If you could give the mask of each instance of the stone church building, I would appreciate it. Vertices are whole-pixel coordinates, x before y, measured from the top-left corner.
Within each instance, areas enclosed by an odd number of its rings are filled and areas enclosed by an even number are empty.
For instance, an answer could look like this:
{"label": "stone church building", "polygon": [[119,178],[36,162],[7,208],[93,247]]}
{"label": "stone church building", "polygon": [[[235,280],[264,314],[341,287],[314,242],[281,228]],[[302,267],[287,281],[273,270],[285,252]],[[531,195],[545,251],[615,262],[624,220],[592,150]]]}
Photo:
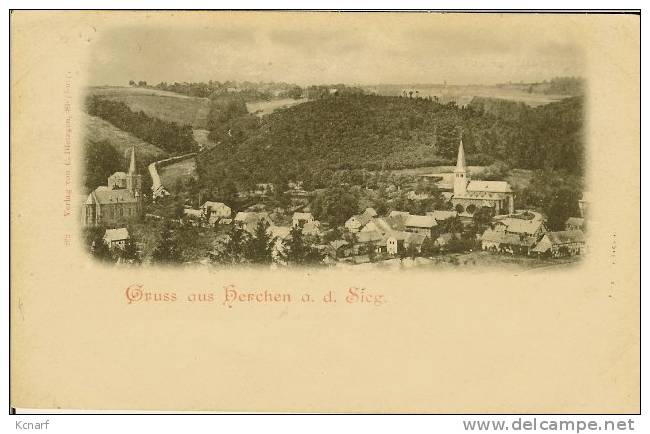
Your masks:
{"label": "stone church building", "polygon": [[467,169],[462,139],[461,139],[458,151],[457,164],[454,172],[453,195],[451,199],[452,205],[457,209],[459,204],[463,209],[461,212],[471,209],[470,213],[482,207],[490,207],[494,209],[495,215],[504,214],[510,214],[514,213],[514,195],[509,183],[505,181],[493,181],[471,180],[469,171]]}
{"label": "stone church building", "polygon": [[131,150],[130,164],[128,173],[122,172],[116,172],[108,178],[107,186],[100,186],[90,193],[83,206],[82,213],[82,225],[87,226],[93,226],[102,225],[109,226],[117,224],[122,221],[139,217],[142,211],[142,197],[141,193],[142,183],[141,175],[137,173],[135,149],[133,146]]}

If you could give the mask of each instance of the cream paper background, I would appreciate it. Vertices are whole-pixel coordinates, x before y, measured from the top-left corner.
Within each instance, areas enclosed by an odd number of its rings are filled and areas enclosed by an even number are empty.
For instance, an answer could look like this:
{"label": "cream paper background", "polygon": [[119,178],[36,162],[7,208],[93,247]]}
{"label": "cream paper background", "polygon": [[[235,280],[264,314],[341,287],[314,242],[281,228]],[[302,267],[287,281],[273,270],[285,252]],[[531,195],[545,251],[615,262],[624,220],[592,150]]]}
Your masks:
{"label": "cream paper background", "polygon": [[[551,31],[568,28],[584,49],[589,87],[587,117],[588,187],[592,195],[589,233],[590,255],[581,266],[514,273],[499,269],[438,271],[236,270],[101,267],[81,251],[78,216],[63,217],[65,180],[64,151],[65,128],[64,87],[67,79],[72,86],[72,155],[76,163],[82,150],[78,118],[89,53],[99,34],[115,27],[142,23],[190,27],[225,18],[245,21],[299,19],[300,14],[185,12],[18,12],[11,19],[11,405],[18,408],[263,412],[582,413],[636,413],[640,411],[640,109],[639,17],[618,15],[358,14],[344,18],[369,22],[390,18],[395,25],[409,26],[409,19],[427,19],[439,26],[448,21],[487,24],[495,20],[514,29],[531,20]],[[229,309],[221,304],[222,287],[231,283],[241,289],[289,292],[298,297],[306,292],[319,297],[331,290],[336,292],[338,303],[240,304]],[[190,293],[211,291],[218,295],[215,303],[128,304],[123,289],[132,284],[142,284],[147,291],[176,292],[181,300]],[[346,305],[343,294],[352,285],[385,295],[386,305]],[[64,246],[64,234],[72,234],[72,246]],[[71,166],[75,183],[81,166]],[[336,15],[323,13],[317,19],[332,20]],[[80,206],[73,189],[73,211]]]}

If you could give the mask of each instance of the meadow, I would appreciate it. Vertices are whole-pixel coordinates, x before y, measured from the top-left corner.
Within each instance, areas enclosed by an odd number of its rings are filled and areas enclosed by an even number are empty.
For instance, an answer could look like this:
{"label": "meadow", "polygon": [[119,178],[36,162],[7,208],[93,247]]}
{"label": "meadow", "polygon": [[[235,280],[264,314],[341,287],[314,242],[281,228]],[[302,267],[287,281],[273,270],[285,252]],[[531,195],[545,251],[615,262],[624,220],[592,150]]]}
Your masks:
{"label": "meadow", "polygon": [[265,101],[259,101],[246,103],[247,108],[250,114],[254,114],[260,117],[272,113],[276,110],[293,106],[307,101],[307,99],[294,99],[288,98],[284,99]]}
{"label": "meadow", "polygon": [[99,118],[82,113],[82,124],[85,130],[85,138],[100,141],[106,140],[122,155],[126,155],[133,145],[135,146],[138,154],[138,158],[144,161],[151,161],[161,159],[166,157],[168,154],[159,148],[136,137],[129,133],[117,128],[110,123]]}
{"label": "meadow", "polygon": [[144,88],[116,87],[93,87],[88,89],[88,94],[101,96],[106,99],[124,102],[132,111],[141,111],[150,116],[166,121],[175,122],[181,125],[190,125],[194,128],[206,128],[209,109],[209,100],[205,98],[197,98],[160,90]]}

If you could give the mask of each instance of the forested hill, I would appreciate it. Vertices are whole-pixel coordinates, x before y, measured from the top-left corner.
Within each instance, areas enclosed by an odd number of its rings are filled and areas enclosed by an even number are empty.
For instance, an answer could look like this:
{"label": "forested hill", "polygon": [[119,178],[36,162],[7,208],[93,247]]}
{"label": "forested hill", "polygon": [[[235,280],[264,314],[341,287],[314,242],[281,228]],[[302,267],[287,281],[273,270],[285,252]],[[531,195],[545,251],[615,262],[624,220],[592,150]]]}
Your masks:
{"label": "forested hill", "polygon": [[533,169],[548,168],[564,170],[577,175],[582,174],[584,149],[583,136],[583,98],[575,97],[535,108],[507,102],[514,106],[497,110],[483,99],[462,108],[453,104],[441,104],[431,100],[367,95],[350,96],[315,100],[273,113],[255,124],[245,119],[234,120],[228,137],[212,150],[201,154],[197,160],[200,174],[208,182],[219,182],[227,177],[239,182],[275,181],[280,177],[294,179],[322,174],[338,168],[393,169],[454,163],[461,132],[469,164],[483,165],[500,159],[512,167]]}

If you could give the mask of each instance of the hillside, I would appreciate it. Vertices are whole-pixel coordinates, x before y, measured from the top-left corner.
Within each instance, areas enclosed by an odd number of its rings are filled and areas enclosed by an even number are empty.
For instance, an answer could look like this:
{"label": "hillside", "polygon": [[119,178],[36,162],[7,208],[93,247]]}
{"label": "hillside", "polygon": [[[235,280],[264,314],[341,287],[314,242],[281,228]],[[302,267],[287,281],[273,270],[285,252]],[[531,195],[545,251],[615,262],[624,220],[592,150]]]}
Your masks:
{"label": "hillside", "polygon": [[100,96],[104,99],[123,102],[133,111],[142,111],[152,117],[171,122],[175,122],[180,125],[190,125],[194,128],[205,128],[207,124],[207,118],[210,107],[210,101],[206,98],[191,97],[172,92],[146,88],[124,87],[93,87],[88,89],[88,94]]}
{"label": "hillside", "polygon": [[309,174],[319,176],[338,169],[365,169],[370,170],[395,169],[454,164],[461,131],[469,164],[485,165],[500,159],[513,168],[530,169],[552,168],[578,175],[582,174],[584,147],[582,134],[583,116],[582,98],[575,97],[535,108],[524,106],[516,118],[502,118],[479,107],[459,107],[454,104],[442,104],[426,99],[374,96],[369,95],[332,98],[311,101],[278,111],[263,118],[254,129],[247,130],[240,140],[223,143],[197,156],[197,167],[202,180],[208,184],[220,183],[227,178],[240,182],[265,182],[284,177],[300,179]]}
{"label": "hillside", "polygon": [[84,132],[87,139],[91,139],[95,141],[108,141],[113,148],[122,156],[126,155],[132,146],[135,146],[140,159],[148,161],[153,161],[167,157],[167,153],[157,147],[139,139],[131,134],[117,128],[108,122],[96,117],[82,113],[82,124],[85,130]]}

